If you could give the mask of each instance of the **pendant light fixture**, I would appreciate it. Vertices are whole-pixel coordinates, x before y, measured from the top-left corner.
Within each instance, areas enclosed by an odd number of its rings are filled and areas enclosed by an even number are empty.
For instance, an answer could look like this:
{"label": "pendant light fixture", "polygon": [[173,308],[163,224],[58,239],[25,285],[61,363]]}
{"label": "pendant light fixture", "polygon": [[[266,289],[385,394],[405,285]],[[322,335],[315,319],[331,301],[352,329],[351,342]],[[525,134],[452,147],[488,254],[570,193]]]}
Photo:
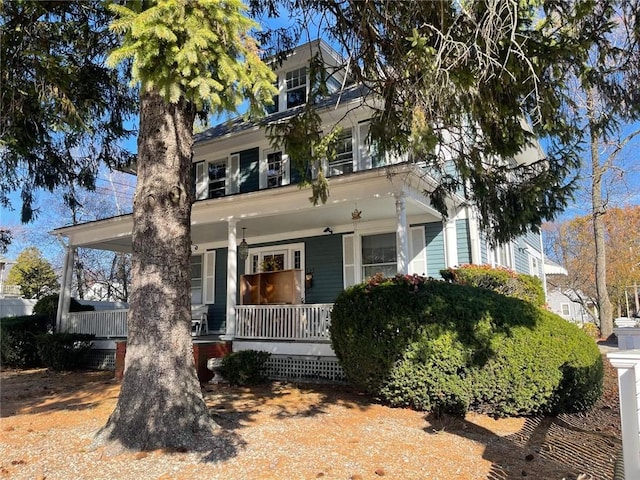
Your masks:
{"label": "pendant light fixture", "polygon": [[241,242],[238,246],[237,253],[238,251],[238,255],[241,260],[245,260],[248,256],[249,252],[249,246],[245,239],[245,228],[243,227],[242,229],[243,233],[243,237]]}

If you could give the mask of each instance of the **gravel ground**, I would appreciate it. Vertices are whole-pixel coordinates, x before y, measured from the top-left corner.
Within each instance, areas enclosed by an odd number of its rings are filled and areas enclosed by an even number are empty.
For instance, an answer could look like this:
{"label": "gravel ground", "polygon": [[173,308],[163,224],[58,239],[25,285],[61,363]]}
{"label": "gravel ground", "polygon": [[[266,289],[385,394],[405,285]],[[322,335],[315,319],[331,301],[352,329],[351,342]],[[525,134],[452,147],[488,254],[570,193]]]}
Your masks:
{"label": "gravel ground", "polygon": [[221,427],[210,444],[195,452],[163,451],[128,453],[111,456],[102,448],[91,448],[93,435],[104,424],[115,405],[119,387],[108,372],[51,373],[45,370],[1,371],[0,478],[37,480],[76,479],[301,479],[477,479],[502,480],[522,478],[543,480],[580,478],[610,480],[620,445],[620,426],[615,372],[607,363],[607,380],[604,398],[587,414],[537,418],[517,418],[496,420],[472,413],[464,419],[448,417],[437,418],[407,409],[394,409],[381,405],[345,387],[298,385],[279,383],[248,389],[208,385],[203,390],[212,414]]}

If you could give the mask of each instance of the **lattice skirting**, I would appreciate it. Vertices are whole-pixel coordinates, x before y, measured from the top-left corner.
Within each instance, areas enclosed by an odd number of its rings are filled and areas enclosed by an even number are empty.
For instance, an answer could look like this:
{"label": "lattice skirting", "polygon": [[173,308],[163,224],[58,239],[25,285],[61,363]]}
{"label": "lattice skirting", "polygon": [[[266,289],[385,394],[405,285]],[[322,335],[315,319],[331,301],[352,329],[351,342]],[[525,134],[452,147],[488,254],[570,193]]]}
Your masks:
{"label": "lattice skirting", "polygon": [[115,350],[108,350],[92,349],[89,353],[85,363],[88,368],[96,369],[101,370],[115,370]]}
{"label": "lattice skirting", "polygon": [[[298,356],[272,355],[267,362],[267,376],[271,379],[304,382],[328,382],[341,383],[347,381],[344,372],[336,357],[320,357]],[[106,350],[92,349],[84,363],[89,368],[115,371],[115,350]]]}
{"label": "lattice skirting", "polygon": [[279,380],[295,381],[320,382],[326,381],[333,382],[345,382],[346,378],[343,370],[338,361],[335,357],[318,357],[296,356],[272,355],[267,362],[267,376],[272,379]]}

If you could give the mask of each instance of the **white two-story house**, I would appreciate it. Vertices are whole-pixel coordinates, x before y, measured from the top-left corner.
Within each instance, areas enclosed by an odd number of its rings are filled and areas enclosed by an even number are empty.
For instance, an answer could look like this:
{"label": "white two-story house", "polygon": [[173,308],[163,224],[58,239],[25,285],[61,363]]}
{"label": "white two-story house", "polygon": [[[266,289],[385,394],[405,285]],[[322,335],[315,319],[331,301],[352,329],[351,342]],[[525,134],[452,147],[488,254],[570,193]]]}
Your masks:
{"label": "white two-story house", "polygon": [[[238,119],[220,124],[195,136],[192,171],[196,199],[192,209],[192,244],[191,275],[195,341],[231,341],[233,350],[256,349],[272,352],[272,366],[299,376],[333,377],[337,365],[328,337],[331,305],[340,291],[378,272],[391,276],[400,273],[440,278],[440,269],[469,263],[502,265],[523,273],[544,277],[540,235],[532,233],[493,250],[485,240],[473,209],[464,205],[463,198],[451,198],[449,215],[445,222],[422,192],[430,189],[434,181],[419,163],[377,155],[368,140],[370,109],[364,101],[361,86],[351,84],[339,67],[346,63],[321,40],[299,46],[277,69],[279,92],[269,115],[257,122]],[[309,59],[319,53],[331,73],[329,95],[314,101],[328,132],[338,121],[343,128],[335,158],[321,166],[328,180],[330,194],[326,203],[314,206],[309,199],[311,190],[297,186],[301,175],[292,165],[285,150],[272,148],[264,126],[293,116],[308,99],[310,90]],[[126,215],[54,230],[54,234],[66,237],[70,248],[85,247],[127,252],[131,250],[132,215]],[[114,313],[114,319],[90,319],[91,312],[61,315],[60,329],[93,330],[98,336],[126,337],[126,312]]]}

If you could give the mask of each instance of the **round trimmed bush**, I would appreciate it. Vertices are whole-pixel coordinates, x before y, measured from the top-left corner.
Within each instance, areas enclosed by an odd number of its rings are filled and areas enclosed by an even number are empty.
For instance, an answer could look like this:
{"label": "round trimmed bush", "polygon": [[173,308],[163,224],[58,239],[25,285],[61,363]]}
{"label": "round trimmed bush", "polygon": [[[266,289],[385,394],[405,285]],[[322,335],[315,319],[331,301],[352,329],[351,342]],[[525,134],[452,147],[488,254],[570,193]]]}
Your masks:
{"label": "round trimmed bush", "polygon": [[538,277],[518,273],[512,270],[500,267],[493,267],[489,265],[466,264],[459,267],[443,269],[440,273],[443,279],[453,283],[489,289],[504,295],[528,301],[537,306],[543,306],[545,299],[544,288],[542,282]]}
{"label": "round trimmed bush", "polygon": [[241,386],[258,384],[266,381],[266,363],[272,354],[264,351],[246,350],[236,352],[230,353],[224,356],[220,368],[220,372],[224,379],[228,381],[231,385],[237,385]]}
{"label": "round trimmed bush", "polygon": [[601,358],[595,342],[576,327],[559,317],[528,302],[508,297],[486,289],[414,277],[399,276],[393,279],[374,278],[370,283],[352,286],[339,295],[332,310],[331,338],[333,347],[349,380],[357,386],[395,406],[410,406],[421,410],[462,414],[470,409],[498,416],[583,410],[592,406],[601,394],[603,372]]}

